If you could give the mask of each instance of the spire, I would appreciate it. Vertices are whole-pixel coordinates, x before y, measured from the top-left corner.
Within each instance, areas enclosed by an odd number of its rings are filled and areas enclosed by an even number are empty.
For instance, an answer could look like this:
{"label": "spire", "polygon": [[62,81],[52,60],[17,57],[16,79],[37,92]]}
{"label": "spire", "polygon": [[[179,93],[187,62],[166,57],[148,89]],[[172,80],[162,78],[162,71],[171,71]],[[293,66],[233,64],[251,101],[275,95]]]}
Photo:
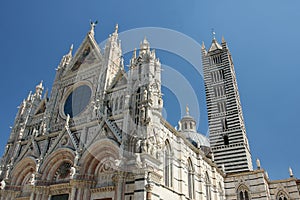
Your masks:
{"label": "spire", "polygon": [[36,90],[37,89],[43,90],[44,89],[43,84],[43,80],[41,80],[41,82],[36,86]]}
{"label": "spire", "polygon": [[121,56],[120,63],[120,68],[123,69],[124,69],[124,58],[125,57]]}
{"label": "spire", "polygon": [[136,60],[136,55],[137,57],[136,53],[136,50],[138,49],[134,48],[132,58],[130,60],[130,66],[133,67]]}
{"label": "spire", "polygon": [[261,164],[259,159],[256,160],[257,169],[260,169],[261,168]]}
{"label": "spire", "polygon": [[30,91],[27,98],[27,101],[30,101],[32,96],[32,91]]}
{"label": "spire", "polygon": [[58,70],[64,67],[69,64],[72,58],[73,44],[71,44],[70,48],[68,53],[62,57],[61,61],[57,69]]}
{"label": "spire", "polygon": [[290,177],[291,177],[295,176],[293,174],[292,168],[290,167],[289,167],[289,173]]}
{"label": "spire", "polygon": [[216,34],[213,28],[212,30],[212,43],[210,48],[208,52],[210,52],[214,51],[218,49],[222,49],[222,47],[217,41],[215,36]]}
{"label": "spire", "polygon": [[150,48],[150,45],[145,35],[144,39],[140,44],[140,49],[142,50],[146,50]]}
{"label": "spire", "polygon": [[133,53],[132,59],[133,57],[135,59],[137,55],[136,54],[137,49],[135,47]]}
{"label": "spire", "polygon": [[205,45],[203,40],[202,43],[202,49],[205,49]]}
{"label": "spire", "polygon": [[223,49],[228,49],[226,40],[225,39],[223,35],[222,37],[222,43],[221,44]]}
{"label": "spire", "polygon": [[115,30],[114,34],[118,34],[118,24],[115,25]]}
{"label": "spire", "polygon": [[147,39],[146,38],[145,36],[144,39],[140,44],[140,48],[139,55],[141,55],[150,53],[150,45]]}
{"label": "spire", "polygon": [[222,43],[226,43],[224,36],[222,36]]}
{"label": "spire", "polygon": [[144,38],[143,43],[146,44],[146,43],[149,44],[148,40],[147,39],[145,35]]}
{"label": "spire", "polygon": [[67,55],[72,57],[73,45],[72,43],[69,50],[69,53]]}
{"label": "spire", "polygon": [[35,95],[40,98],[41,98],[42,93],[44,89],[43,84],[43,80],[41,80],[41,82],[36,86],[36,90]]}

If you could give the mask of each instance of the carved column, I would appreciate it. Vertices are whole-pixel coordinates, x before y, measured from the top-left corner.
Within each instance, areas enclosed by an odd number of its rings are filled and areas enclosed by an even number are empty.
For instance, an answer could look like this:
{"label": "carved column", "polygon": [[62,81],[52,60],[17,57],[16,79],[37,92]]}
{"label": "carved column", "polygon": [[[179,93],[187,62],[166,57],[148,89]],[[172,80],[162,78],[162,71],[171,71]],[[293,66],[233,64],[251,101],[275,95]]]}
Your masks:
{"label": "carved column", "polygon": [[75,199],[76,195],[76,192],[77,188],[73,186],[71,190],[70,199],[73,199],[71,200]]}
{"label": "carved column", "polygon": [[124,198],[123,194],[124,192],[124,181],[125,177],[123,173],[118,173],[114,175],[112,179],[113,179],[113,182],[115,186],[115,199],[118,200],[123,200]]}
{"label": "carved column", "polygon": [[154,185],[151,183],[147,183],[145,186],[147,194],[146,192],[146,200],[152,200],[152,190]]}
{"label": "carved column", "polygon": [[34,191],[33,191],[30,196],[30,200],[34,200],[35,196],[35,195]]}

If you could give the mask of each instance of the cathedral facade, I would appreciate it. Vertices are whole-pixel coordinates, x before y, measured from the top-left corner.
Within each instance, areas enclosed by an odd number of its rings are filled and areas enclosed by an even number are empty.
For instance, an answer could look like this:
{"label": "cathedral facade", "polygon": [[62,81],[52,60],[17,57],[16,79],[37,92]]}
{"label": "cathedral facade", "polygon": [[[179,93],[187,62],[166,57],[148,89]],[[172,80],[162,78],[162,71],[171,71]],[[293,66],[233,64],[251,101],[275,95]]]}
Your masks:
{"label": "cathedral facade", "polygon": [[103,51],[98,45],[94,36],[95,23],[91,23],[91,27],[84,40],[73,56],[73,46],[58,65],[50,96],[44,90],[43,82],[37,85],[34,93],[30,93],[20,106],[1,161],[0,180],[0,200],[16,199],[41,200],[167,200],[175,199],[206,200],[248,200],[252,199],[267,200],[293,200],[300,199],[300,181],[294,177],[291,168],[289,179],[272,181],[261,167],[258,159],[256,162],[256,169],[253,169],[249,144],[247,137],[231,54],[224,38],[220,45],[214,37],[209,49],[202,45],[202,59],[210,133],[209,138],[196,131],[197,126],[187,107],[185,116],[180,119],[178,128],[174,128],[162,116],[163,101],[161,89],[161,63],[145,38],[141,43],[139,51],[135,50],[130,60],[129,71],[125,71],[122,55],[121,43],[118,37],[118,25],[109,37]]}

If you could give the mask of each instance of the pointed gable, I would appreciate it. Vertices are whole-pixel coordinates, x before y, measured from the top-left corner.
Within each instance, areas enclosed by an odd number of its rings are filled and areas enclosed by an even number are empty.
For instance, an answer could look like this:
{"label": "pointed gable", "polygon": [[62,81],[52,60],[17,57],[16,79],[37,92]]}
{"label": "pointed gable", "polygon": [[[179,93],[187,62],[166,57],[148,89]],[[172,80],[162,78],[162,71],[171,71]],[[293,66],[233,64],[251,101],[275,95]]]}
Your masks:
{"label": "pointed gable", "polygon": [[93,35],[90,31],[86,36],[82,43],[78,49],[74,56],[70,62],[65,72],[68,73],[71,71],[72,73],[80,69],[78,68],[86,67],[92,64],[94,64],[100,62],[102,59],[102,55],[99,47]]}
{"label": "pointed gable", "polygon": [[35,111],[35,115],[38,115],[44,113],[46,109],[46,99],[42,100],[37,108],[36,113]]}
{"label": "pointed gable", "polygon": [[214,38],[212,41],[212,43],[209,49],[209,53],[210,52],[217,50],[221,50],[222,48],[222,46],[218,43],[216,39]]}
{"label": "pointed gable", "polygon": [[127,76],[125,71],[121,69],[120,69],[116,76],[113,80],[109,88],[110,89],[116,88],[120,87],[128,85],[127,84]]}

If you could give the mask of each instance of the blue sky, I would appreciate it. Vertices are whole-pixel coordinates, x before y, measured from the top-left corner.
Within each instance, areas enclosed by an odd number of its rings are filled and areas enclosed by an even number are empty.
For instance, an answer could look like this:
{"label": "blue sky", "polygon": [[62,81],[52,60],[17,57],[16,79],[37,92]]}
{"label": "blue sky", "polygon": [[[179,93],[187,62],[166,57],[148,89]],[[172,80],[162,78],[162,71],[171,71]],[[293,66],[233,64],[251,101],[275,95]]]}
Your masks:
{"label": "blue sky", "polygon": [[[263,168],[267,170],[272,179],[288,178],[288,166],[292,167],[296,176],[300,177],[300,158],[298,149],[300,136],[298,127],[299,121],[298,114],[300,110],[300,93],[298,88],[300,71],[299,57],[300,15],[300,1],[293,0],[281,1],[277,0],[271,1],[239,1],[235,0],[225,1],[217,0],[208,2],[196,0],[184,1],[175,0],[171,1],[146,1],[142,0],[118,1],[89,0],[85,1],[74,0],[54,1],[2,1],[0,9],[0,48],[1,68],[0,135],[1,133],[0,152],[2,154],[12,126],[18,105],[42,79],[50,90],[55,74],[55,70],[62,56],[67,53],[69,46],[73,43],[76,51],[89,29],[89,20],[99,20],[100,24],[96,28],[96,38],[99,43],[104,40],[114,29],[115,24],[118,23],[120,32],[143,27],[159,27],[177,31],[191,38],[200,44],[203,40],[208,48],[212,37],[210,29],[214,28],[218,41],[223,35],[227,41],[233,57],[248,136],[252,153],[253,161],[259,156]],[[157,55],[163,64],[172,68],[184,75],[196,93],[200,108],[199,131],[205,134],[207,130],[207,121],[203,88],[203,81],[197,70],[184,58],[162,50],[158,50]],[[164,96],[167,120],[175,126],[180,117],[180,110],[178,106],[183,103],[178,101],[174,93],[164,87]],[[144,37],[136,37],[136,48]],[[191,114],[198,115],[192,107]],[[200,60],[202,55],[198,51]],[[127,54],[125,58],[131,57]],[[147,39],[151,42],[151,37]]]}

